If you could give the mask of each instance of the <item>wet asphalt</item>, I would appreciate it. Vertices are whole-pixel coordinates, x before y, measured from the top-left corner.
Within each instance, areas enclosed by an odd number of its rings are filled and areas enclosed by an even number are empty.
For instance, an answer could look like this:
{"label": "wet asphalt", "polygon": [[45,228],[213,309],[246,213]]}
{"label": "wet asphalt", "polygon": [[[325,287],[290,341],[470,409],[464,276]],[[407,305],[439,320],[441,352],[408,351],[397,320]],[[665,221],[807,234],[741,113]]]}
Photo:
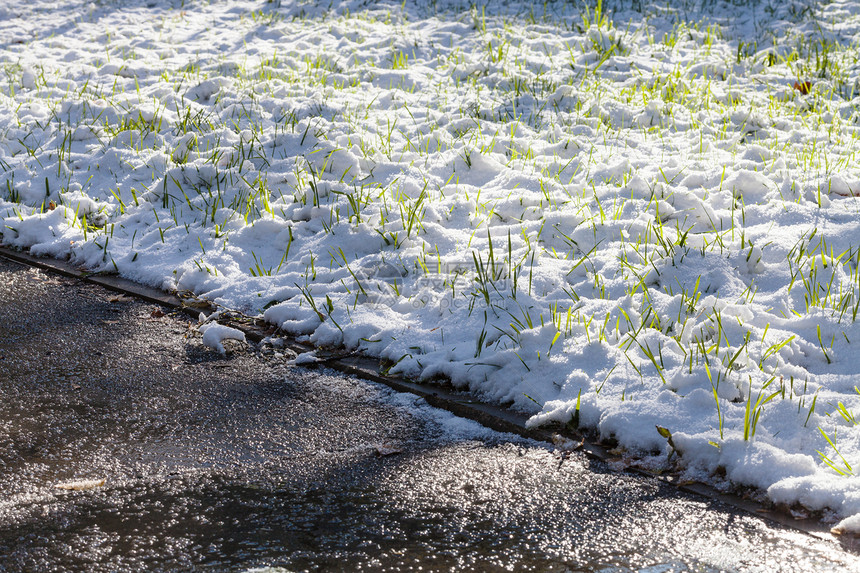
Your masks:
{"label": "wet asphalt", "polygon": [[[290,366],[290,352],[268,345],[233,343],[225,356],[203,346],[192,322],[166,309],[0,258],[0,571],[642,571],[651,573],[677,571],[860,571],[853,544],[811,537],[651,479],[610,469],[606,464],[574,454],[563,461],[549,446],[489,430],[430,407],[420,398],[324,370],[314,371]],[[55,486],[79,480],[105,481],[103,485],[73,492]]]}

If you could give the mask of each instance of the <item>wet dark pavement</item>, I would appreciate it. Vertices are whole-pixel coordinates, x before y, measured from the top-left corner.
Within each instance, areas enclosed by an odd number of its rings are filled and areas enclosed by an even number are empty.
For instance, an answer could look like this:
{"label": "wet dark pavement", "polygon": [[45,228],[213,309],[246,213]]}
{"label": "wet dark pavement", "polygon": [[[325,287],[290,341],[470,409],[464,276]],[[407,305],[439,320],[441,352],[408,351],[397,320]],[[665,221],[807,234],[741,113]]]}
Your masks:
{"label": "wet dark pavement", "polygon": [[[495,432],[427,406],[421,399],[325,371],[310,371],[290,366],[288,352],[236,342],[225,357],[203,346],[191,322],[181,316],[160,316],[155,305],[127,299],[92,285],[44,273],[0,258],[0,515],[0,571],[240,571],[271,566],[270,571],[804,571],[857,571],[860,560],[837,542],[814,538],[709,500],[685,494],[662,482],[612,470],[604,464],[575,454],[562,463],[548,446]],[[57,489],[59,482],[105,479],[104,486],[77,492]]]}

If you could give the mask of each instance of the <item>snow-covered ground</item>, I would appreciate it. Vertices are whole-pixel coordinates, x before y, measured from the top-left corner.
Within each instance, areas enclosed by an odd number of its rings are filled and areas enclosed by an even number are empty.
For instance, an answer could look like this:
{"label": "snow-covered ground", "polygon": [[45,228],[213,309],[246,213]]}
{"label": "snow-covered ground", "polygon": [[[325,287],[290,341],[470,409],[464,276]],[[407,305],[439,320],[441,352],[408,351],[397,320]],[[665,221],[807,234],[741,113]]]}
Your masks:
{"label": "snow-covered ground", "polygon": [[341,3],[279,0],[7,0],[0,9],[0,235],[4,244],[212,300],[224,307],[258,315],[321,346],[346,346],[390,361],[391,372],[424,379],[443,377],[488,399],[533,413],[532,423],[571,422],[597,430],[651,468],[680,467],[689,479],[760,488],[773,502],[804,506],[860,526],[860,331],[860,170],[858,164],[860,6],[855,1],[626,1],[600,6],[575,2],[346,1]]}

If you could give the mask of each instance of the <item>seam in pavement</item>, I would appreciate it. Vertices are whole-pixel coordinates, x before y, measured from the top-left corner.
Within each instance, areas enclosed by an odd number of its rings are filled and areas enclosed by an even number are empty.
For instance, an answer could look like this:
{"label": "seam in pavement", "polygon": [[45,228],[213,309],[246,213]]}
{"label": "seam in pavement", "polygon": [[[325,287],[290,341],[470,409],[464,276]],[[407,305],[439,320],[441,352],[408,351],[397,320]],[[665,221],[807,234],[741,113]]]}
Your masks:
{"label": "seam in pavement", "polygon": [[[526,427],[527,416],[499,406],[478,401],[468,393],[452,391],[437,385],[415,382],[380,373],[378,360],[352,353],[344,355],[321,356],[319,362],[305,366],[325,366],[344,373],[385,385],[396,391],[412,393],[424,399],[432,406],[446,410],[458,416],[470,419],[496,431],[505,432],[544,442],[552,442],[558,434],[541,428]],[[214,311],[215,307],[207,304],[190,306],[178,296],[113,275],[87,273],[62,260],[35,257],[27,253],[0,246],[0,257],[26,265],[98,285],[109,290],[182,311],[195,319],[202,310]],[[761,504],[734,494],[723,493],[706,484],[685,482],[673,475],[656,475],[634,466],[626,470],[672,485],[685,492],[712,499],[770,521],[825,540],[836,540],[828,526],[815,519],[799,519],[782,510],[767,508]],[[227,319],[218,321],[243,331],[253,342],[259,342],[266,336],[259,324],[230,319],[227,312]],[[585,440],[577,449],[591,458],[610,462],[614,457],[603,446]],[[313,351],[313,346],[285,337],[288,348],[298,353]]]}

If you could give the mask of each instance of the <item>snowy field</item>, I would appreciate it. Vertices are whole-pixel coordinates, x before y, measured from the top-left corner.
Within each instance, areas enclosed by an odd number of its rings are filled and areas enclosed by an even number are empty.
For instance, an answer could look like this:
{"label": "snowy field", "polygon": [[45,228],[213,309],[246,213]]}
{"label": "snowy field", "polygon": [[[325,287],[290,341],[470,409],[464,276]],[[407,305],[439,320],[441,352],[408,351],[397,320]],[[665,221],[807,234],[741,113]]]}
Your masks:
{"label": "snowy field", "polygon": [[860,169],[858,162],[860,5],[849,0],[619,1],[601,6],[576,2],[345,1],[233,0],[6,0],[0,8],[0,235],[3,243],[217,303],[267,320],[320,346],[352,348],[386,360],[391,372],[421,379],[439,378],[534,415],[531,423],[568,422],[613,438],[633,462],[725,487],[746,486],[797,511],[820,511],[849,530],[860,530]]}

